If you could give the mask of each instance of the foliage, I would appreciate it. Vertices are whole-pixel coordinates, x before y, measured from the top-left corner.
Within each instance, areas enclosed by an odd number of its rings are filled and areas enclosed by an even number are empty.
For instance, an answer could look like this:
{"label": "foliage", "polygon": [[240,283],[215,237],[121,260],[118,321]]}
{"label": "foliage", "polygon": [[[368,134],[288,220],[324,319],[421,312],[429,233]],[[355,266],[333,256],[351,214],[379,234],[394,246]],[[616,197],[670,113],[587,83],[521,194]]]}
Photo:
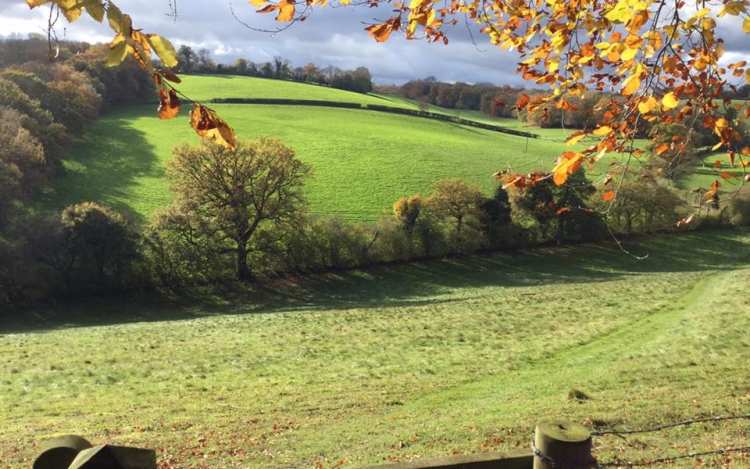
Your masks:
{"label": "foliage", "polygon": [[169,164],[168,175],[174,183],[175,198],[171,206],[157,215],[156,224],[159,230],[170,232],[203,251],[204,255],[220,257],[232,256],[237,279],[246,280],[262,269],[264,258],[282,252],[282,246],[286,241],[291,230],[301,219],[305,203],[302,191],[302,185],[311,172],[310,167],[296,159],[293,151],[277,140],[261,138],[239,146],[235,153],[213,143],[205,142],[198,147],[190,147],[184,144],[174,150],[174,160]]}
{"label": "foliage", "polygon": [[0,159],[0,228],[4,225],[7,221],[17,202],[28,201],[30,197],[42,188],[45,181],[44,152],[40,142],[26,129],[20,125],[22,118],[19,112],[0,106]]}
{"label": "foliage", "polygon": [[740,226],[750,226],[750,196],[747,191],[742,191],[744,192],[728,201],[728,215],[732,224]]}
{"label": "foliage", "polygon": [[582,172],[575,172],[568,179],[566,184],[558,186],[549,176],[542,172],[535,172],[539,181],[526,190],[513,192],[513,205],[521,219],[525,217],[532,222],[539,235],[539,242],[553,242],[559,244],[566,242],[576,242],[601,239],[604,227],[603,222],[599,213],[591,209],[588,200],[597,190]]}
{"label": "foliage", "polygon": [[453,225],[453,229],[449,230],[449,245],[458,252],[473,252],[484,245],[483,232],[479,219],[481,215],[481,207],[485,199],[482,193],[476,185],[470,184],[460,179],[453,178],[436,181],[433,185],[434,190],[425,200],[426,207],[440,218]]}
{"label": "foliage", "polygon": [[601,209],[606,211],[608,224],[615,233],[626,235],[675,229],[686,208],[686,204],[673,190],[650,179],[643,180],[629,180],[623,181],[617,191],[617,196],[610,201],[603,201],[599,202]]}
{"label": "foliage", "polygon": [[479,207],[481,211],[479,218],[485,235],[490,246],[494,248],[506,247],[510,243],[510,232],[512,229],[512,209],[508,192],[503,188],[498,185],[492,198],[486,199]]}
{"label": "foliage", "polygon": [[658,123],[650,131],[653,155],[649,158],[649,164],[654,172],[670,181],[674,182],[692,170],[695,164],[697,156],[697,151],[691,129],[680,123]]}

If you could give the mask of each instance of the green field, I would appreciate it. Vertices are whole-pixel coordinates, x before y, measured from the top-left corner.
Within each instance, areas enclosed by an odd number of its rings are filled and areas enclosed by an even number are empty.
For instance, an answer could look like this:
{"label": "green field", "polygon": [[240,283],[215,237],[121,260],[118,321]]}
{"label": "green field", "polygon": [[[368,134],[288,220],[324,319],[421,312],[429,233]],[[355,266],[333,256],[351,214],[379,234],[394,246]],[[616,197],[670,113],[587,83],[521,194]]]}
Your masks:
{"label": "green field", "polygon": [[413,109],[414,106],[406,102],[392,101],[376,95],[356,93],[312,84],[250,77],[245,77],[226,75],[186,75],[181,77],[182,83],[173,85],[183,94],[194,101],[206,101],[216,98],[280,98],[296,100],[319,100],[337,102],[347,102],[365,104],[373,104]]}
{"label": "green field", "polygon": [[[750,344],[747,290],[750,286],[750,233],[715,232],[658,239],[625,248],[647,259],[638,261],[615,247],[604,245],[447,260],[275,281],[248,291],[188,302],[120,302],[109,299],[39,311],[1,326],[0,344],[0,462],[7,469],[28,468],[41,441],[59,433],[78,433],[93,441],[157,448],[161,469],[246,467],[271,468],[351,467],[455,454],[527,448],[536,422],[545,419],[570,419],[590,427],[639,428],[702,416],[750,414],[750,383],[746,374]],[[594,452],[600,460],[649,458],[748,445],[746,420],[696,425],[641,436],[595,438]],[[701,467],[748,468],[750,453],[700,458]],[[695,458],[668,467],[696,468]]]}
{"label": "green field", "polygon": [[[420,192],[429,193],[433,182],[442,178],[459,177],[477,184],[489,195],[496,185],[492,176],[495,171],[510,167],[519,172],[550,165],[560,150],[560,145],[551,141],[530,139],[423,118],[360,110],[298,106],[244,105],[216,105],[214,109],[233,126],[240,138],[248,139],[260,136],[276,137],[295,150],[299,158],[315,167],[315,175],[307,184],[312,213],[337,214],[349,220],[376,220],[400,197]],[[99,201],[118,208],[133,211],[146,221],[152,211],[169,203],[170,193],[163,172],[173,148],[183,142],[197,145],[199,139],[187,124],[187,112],[173,121],[162,121],[157,118],[152,107],[132,107],[114,111],[92,125],[75,147],[74,157],[66,163],[69,173],[45,197],[47,207],[60,207],[65,204],[89,200]]]}

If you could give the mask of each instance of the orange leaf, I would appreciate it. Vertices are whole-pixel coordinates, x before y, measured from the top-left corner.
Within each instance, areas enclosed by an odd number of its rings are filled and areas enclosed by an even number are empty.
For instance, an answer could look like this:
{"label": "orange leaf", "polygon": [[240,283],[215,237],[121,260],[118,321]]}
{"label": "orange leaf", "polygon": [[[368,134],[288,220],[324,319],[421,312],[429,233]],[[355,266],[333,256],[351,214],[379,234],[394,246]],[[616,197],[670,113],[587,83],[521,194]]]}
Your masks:
{"label": "orange leaf", "polygon": [[608,191],[609,192],[604,193],[602,197],[604,201],[609,201],[615,198],[616,194],[616,192],[612,190]]}
{"label": "orange leaf", "polygon": [[736,177],[735,174],[734,174],[730,172],[722,172],[718,174],[720,175],[719,176],[726,180],[732,179]]}
{"label": "orange leaf", "polygon": [[703,196],[706,199],[710,198],[717,194],[718,190],[721,185],[718,180],[712,184],[711,189],[706,192]]}
{"label": "orange leaf", "polygon": [[722,161],[720,160],[716,160],[713,166],[714,169],[721,167],[722,163]]}
{"label": "orange leaf", "polygon": [[555,213],[558,215],[560,215],[571,210],[569,207],[564,207],[560,209]]}
{"label": "orange leaf", "polygon": [[670,148],[670,144],[666,143],[661,143],[655,148],[655,152],[657,155],[661,155],[662,154]]}
{"label": "orange leaf", "polygon": [[177,116],[180,110],[180,101],[177,96],[175,90],[171,89],[167,93],[164,88],[160,88],[159,95],[160,104],[157,110],[157,114],[160,119],[171,119]]}

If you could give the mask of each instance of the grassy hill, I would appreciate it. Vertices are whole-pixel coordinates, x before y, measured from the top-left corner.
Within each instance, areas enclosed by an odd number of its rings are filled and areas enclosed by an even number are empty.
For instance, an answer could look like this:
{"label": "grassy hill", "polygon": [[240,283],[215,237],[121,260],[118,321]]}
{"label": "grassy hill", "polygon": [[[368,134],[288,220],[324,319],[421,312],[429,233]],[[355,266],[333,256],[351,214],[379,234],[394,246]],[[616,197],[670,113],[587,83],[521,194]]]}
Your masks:
{"label": "grassy hill", "polygon": [[181,77],[182,83],[175,85],[178,90],[194,101],[206,101],[217,98],[280,98],[298,100],[314,100],[366,104],[374,104],[413,109],[417,109],[414,105],[404,102],[394,101],[372,94],[362,94],[311,84],[251,77],[246,77],[227,75],[186,75]]}
{"label": "grassy hill", "polygon": [[[260,136],[277,137],[295,150],[300,159],[315,166],[315,176],[308,184],[312,213],[337,214],[349,220],[375,220],[400,197],[420,192],[428,193],[433,182],[441,178],[458,177],[476,183],[489,194],[497,186],[491,174],[509,166],[520,172],[551,164],[561,148],[559,143],[513,136],[434,120],[362,110],[274,105],[212,105],[233,126],[240,138],[248,139]],[[174,147],[183,142],[197,144],[198,138],[187,124],[187,109],[174,121],[159,121],[152,106],[117,109],[92,125],[76,146],[73,158],[66,164],[69,172],[46,196],[45,206],[57,206],[85,200],[97,200],[118,208],[132,210],[145,220],[153,210],[169,203],[170,195],[163,171]],[[286,86],[301,86],[318,91],[319,87],[274,81],[277,93],[287,97]],[[239,85],[225,88],[239,89],[247,78],[233,78]],[[347,92],[357,98],[367,96]]]}
{"label": "grassy hill", "polygon": [[[98,442],[157,448],[161,468],[257,467],[261,468],[358,467],[377,463],[527,447],[538,420],[567,418],[590,427],[641,428],[702,416],[750,413],[747,361],[750,345],[746,295],[736,293],[750,287],[749,233],[719,232],[654,240],[625,248],[648,259],[638,260],[611,246],[602,245],[430,262],[271,282],[254,291],[187,303],[116,302],[111,299],[79,306],[62,306],[1,325],[0,346],[0,459],[8,469],[28,468],[42,440],[59,433],[76,433]],[[744,421],[689,426],[641,436],[595,438],[595,454],[601,460],[650,458],[743,445],[747,429]],[[702,467],[747,468],[748,453],[701,458]],[[675,467],[695,467],[693,459]]]}

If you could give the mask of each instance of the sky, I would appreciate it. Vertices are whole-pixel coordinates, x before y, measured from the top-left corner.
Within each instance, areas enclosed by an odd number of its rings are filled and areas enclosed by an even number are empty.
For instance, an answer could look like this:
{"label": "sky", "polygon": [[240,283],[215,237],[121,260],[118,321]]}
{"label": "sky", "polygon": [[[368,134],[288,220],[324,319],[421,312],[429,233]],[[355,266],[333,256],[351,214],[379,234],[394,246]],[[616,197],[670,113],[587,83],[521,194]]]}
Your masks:
{"label": "sky", "polygon": [[[284,31],[275,33],[255,31],[247,27],[269,30],[277,29],[281,23],[274,22],[274,14],[258,14],[246,0],[119,0],[116,5],[132,16],[135,28],[166,37],[177,47],[184,44],[196,50],[208,49],[217,63],[232,63],[239,57],[258,63],[269,61],[278,56],[288,59],[295,67],[311,62],[321,67],[331,65],[348,71],[363,65],[369,69],[376,84],[401,84],[407,81],[432,76],[444,82],[460,81],[470,83],[487,82],[499,85],[528,85],[515,72],[519,60],[517,54],[489,44],[486,36],[478,34],[476,25],[459,24],[447,30],[450,44],[408,41],[396,33],[385,43],[376,43],[364,29],[367,25],[389,17],[390,10],[387,6],[378,8],[350,7],[315,9],[306,21],[296,23]],[[44,6],[30,10],[24,0],[0,0],[0,35],[44,33],[50,8]],[[725,39],[727,52],[723,61],[727,64],[744,59],[750,61],[750,37],[742,31],[741,24],[729,16],[719,24],[719,36]],[[61,18],[56,29],[57,37],[90,42],[109,42],[113,34],[107,26],[98,23],[85,16],[70,26]],[[171,17],[174,6],[178,16]]]}

